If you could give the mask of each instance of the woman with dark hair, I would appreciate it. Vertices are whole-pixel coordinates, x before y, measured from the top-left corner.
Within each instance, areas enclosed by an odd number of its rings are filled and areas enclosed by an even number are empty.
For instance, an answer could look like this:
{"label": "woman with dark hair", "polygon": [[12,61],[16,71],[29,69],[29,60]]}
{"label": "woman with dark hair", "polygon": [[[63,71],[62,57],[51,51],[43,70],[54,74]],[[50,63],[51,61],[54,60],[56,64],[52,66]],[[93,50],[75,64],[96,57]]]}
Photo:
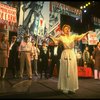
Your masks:
{"label": "woman with dark hair", "polygon": [[58,89],[62,91],[64,93],[69,93],[67,92],[75,93],[76,90],[79,89],[78,80],[77,64],[76,53],[75,55],[74,46],[74,42],[77,41],[81,40],[82,38],[88,34],[88,32],[80,35],[75,35],[77,34],[70,35],[71,26],[70,28],[70,26],[65,24],[62,28],[63,34],[58,37],[48,37],[51,39],[55,42],[56,42],[60,43],[59,42],[63,44],[64,50],[62,52],[60,62],[59,78],[58,81]]}
{"label": "woman with dark hair", "polygon": [[[6,74],[6,70],[8,66],[8,62],[9,52],[9,47],[8,36],[4,34],[3,34],[2,38],[0,42],[0,76],[4,79]],[[1,74],[1,72],[2,72],[2,73]]]}

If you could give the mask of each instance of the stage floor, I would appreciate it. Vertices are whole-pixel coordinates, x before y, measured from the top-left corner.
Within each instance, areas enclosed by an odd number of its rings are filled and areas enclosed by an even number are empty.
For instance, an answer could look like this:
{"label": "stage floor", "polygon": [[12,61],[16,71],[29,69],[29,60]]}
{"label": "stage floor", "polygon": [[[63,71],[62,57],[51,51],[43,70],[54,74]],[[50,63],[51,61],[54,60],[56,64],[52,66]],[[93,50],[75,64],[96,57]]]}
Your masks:
{"label": "stage floor", "polygon": [[80,98],[84,98],[88,99],[93,98],[100,99],[100,80],[95,80],[92,78],[79,78],[79,90],[77,90],[75,94],[64,94],[61,92],[57,90],[57,83],[58,79],[55,77],[54,77],[47,79],[40,79],[40,78],[33,75],[33,79],[31,80],[26,79],[28,78],[20,79],[14,79],[8,78],[4,80],[0,80],[0,98],[23,98],[27,99],[25,98],[38,99],[49,99],[47,98],[54,99],[61,99],[59,98],[65,99]]}

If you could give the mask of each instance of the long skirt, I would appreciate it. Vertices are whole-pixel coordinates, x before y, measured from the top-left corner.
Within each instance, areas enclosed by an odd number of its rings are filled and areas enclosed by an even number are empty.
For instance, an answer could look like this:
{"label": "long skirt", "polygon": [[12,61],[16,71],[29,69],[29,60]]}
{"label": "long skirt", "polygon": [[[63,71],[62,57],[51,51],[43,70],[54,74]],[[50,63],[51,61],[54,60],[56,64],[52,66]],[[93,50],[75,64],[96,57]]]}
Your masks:
{"label": "long skirt", "polygon": [[58,82],[58,88],[59,90],[68,91],[74,91],[78,89],[79,88],[78,83],[78,73],[77,69],[78,71],[77,65],[77,61],[75,53],[73,49],[66,49],[62,52],[61,56],[60,65],[59,75]]}
{"label": "long skirt", "polygon": [[0,51],[0,67],[6,67],[7,69],[8,65],[8,61],[7,52],[6,50],[4,51]]}

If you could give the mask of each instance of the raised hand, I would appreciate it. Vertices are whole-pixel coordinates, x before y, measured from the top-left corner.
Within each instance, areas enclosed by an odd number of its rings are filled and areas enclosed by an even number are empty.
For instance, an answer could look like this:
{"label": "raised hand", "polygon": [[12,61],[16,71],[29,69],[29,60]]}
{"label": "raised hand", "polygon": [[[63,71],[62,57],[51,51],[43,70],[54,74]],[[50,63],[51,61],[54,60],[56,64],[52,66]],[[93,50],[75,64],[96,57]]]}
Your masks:
{"label": "raised hand", "polygon": [[85,35],[86,37],[89,33],[89,31],[85,33]]}
{"label": "raised hand", "polygon": [[87,34],[92,33],[94,32],[91,30],[87,32],[89,33]]}

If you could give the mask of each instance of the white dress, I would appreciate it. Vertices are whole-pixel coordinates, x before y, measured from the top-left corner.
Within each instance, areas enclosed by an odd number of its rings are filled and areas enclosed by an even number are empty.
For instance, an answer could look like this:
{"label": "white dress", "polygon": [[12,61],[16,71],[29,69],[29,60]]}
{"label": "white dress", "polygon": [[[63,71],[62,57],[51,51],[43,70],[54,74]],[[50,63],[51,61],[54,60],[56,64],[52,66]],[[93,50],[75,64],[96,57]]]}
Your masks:
{"label": "white dress", "polygon": [[75,38],[76,36],[74,35],[69,37],[63,36],[60,37],[60,41],[62,42],[64,46],[64,50],[62,51],[60,63],[59,77],[58,80],[58,89],[64,91],[71,91],[75,92],[75,89],[76,91],[79,87],[78,82],[78,76],[77,61],[74,49],[74,44]]}
{"label": "white dress", "polygon": [[59,78],[58,79],[58,89],[63,91],[64,92],[68,93],[66,92],[70,91],[75,92],[78,88],[79,90],[78,77],[78,73],[77,62],[76,55],[74,49],[74,42],[77,41],[81,40],[86,34],[87,36],[87,33],[79,35],[74,34],[70,36],[63,35],[62,37],[62,35],[58,37],[54,38],[50,38],[55,42],[57,42],[57,41],[62,43],[64,47],[64,50],[62,52],[60,62]]}

